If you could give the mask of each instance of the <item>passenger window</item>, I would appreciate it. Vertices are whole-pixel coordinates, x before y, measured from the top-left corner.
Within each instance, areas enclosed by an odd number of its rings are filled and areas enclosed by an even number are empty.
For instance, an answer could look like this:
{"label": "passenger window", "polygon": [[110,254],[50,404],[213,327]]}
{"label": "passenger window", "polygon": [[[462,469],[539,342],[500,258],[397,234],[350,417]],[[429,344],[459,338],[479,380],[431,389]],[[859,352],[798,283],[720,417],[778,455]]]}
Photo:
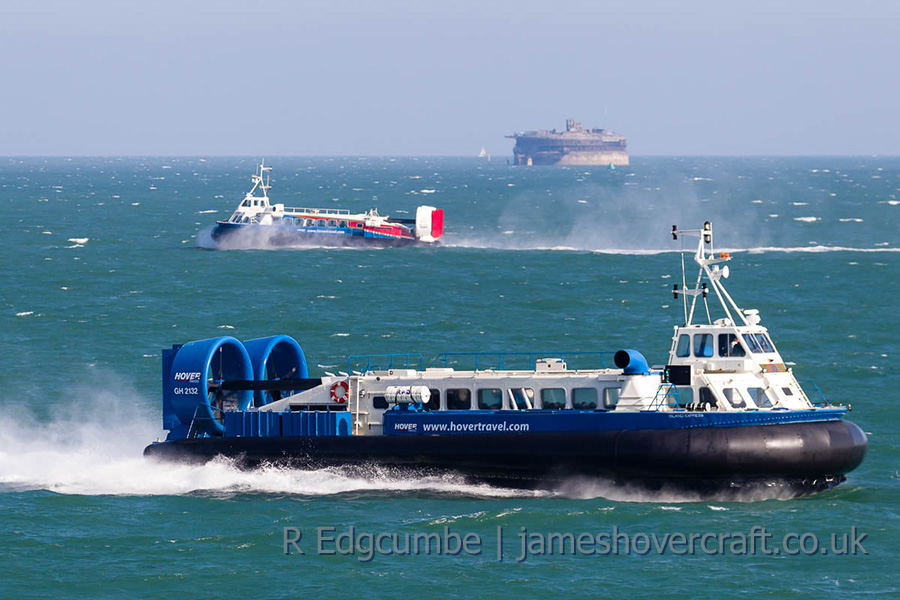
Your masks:
{"label": "passenger window", "polygon": [[430,397],[428,402],[423,404],[423,407],[425,410],[432,411],[440,410],[440,390],[432,388],[430,388]]}
{"label": "passenger window", "polygon": [[327,226],[333,228],[337,226],[337,221],[335,220],[328,220],[327,222]]}
{"label": "passenger window", "polygon": [[615,408],[618,402],[619,392],[619,388],[613,387],[605,388],[603,392],[603,404],[604,408],[611,410]]}
{"label": "passenger window", "polygon": [[388,409],[388,404],[385,396],[378,395],[373,397],[373,408],[378,409]]}
{"label": "passenger window", "polygon": [[746,404],[743,399],[737,391],[733,388],[724,388],[723,393],[726,400],[735,408],[745,408]]}
{"label": "passenger window", "polygon": [[712,334],[696,334],[694,337],[694,355],[697,357],[713,357],[713,338]]}
{"label": "passenger window", "polygon": [[340,221],[339,221],[338,225],[339,227],[344,228],[348,227],[348,222],[344,220]]}
{"label": "passenger window", "polygon": [[598,406],[598,391],[594,388],[574,388],[572,391],[572,400],[573,408],[585,410],[595,410]]}
{"label": "passenger window", "polygon": [[782,392],[786,395],[784,396],[793,396],[793,392],[790,387],[786,387],[782,388]]}
{"label": "passenger window", "polygon": [[502,409],[503,401],[503,394],[501,389],[477,389],[478,401],[478,408],[485,410],[498,410]]}
{"label": "passenger window", "polygon": [[565,389],[559,388],[545,388],[541,390],[541,404],[543,409],[565,409],[566,405],[566,393]]}
{"label": "passenger window", "polygon": [[363,223],[359,222],[358,222],[353,225],[357,228],[362,228],[364,227]]}
{"label": "passenger window", "polygon": [[763,388],[754,387],[752,388],[748,388],[748,395],[757,407],[762,408],[771,408],[773,404],[770,398]]}
{"label": "passenger window", "polygon": [[719,356],[724,357],[741,357],[745,356],[745,352],[737,335],[733,334],[719,334],[718,338],[719,350]]}
{"label": "passenger window", "polygon": [[534,400],[535,397],[534,390],[529,388],[510,388],[510,394],[515,407],[521,410],[531,409],[535,407]]}
{"label": "passenger window", "polygon": [[448,410],[467,410],[471,409],[471,391],[468,389],[448,389],[446,392],[446,404]]}
{"label": "passenger window", "polygon": [[693,404],[693,389],[690,387],[677,387],[677,405],[683,408]]}
{"label": "passenger window", "polygon": [[681,357],[685,357],[690,356],[690,336],[686,334],[679,335],[678,343],[676,351],[676,356]]}
{"label": "passenger window", "polygon": [[323,219],[317,219],[316,222],[316,226],[319,227],[325,227],[326,225],[326,221]]}

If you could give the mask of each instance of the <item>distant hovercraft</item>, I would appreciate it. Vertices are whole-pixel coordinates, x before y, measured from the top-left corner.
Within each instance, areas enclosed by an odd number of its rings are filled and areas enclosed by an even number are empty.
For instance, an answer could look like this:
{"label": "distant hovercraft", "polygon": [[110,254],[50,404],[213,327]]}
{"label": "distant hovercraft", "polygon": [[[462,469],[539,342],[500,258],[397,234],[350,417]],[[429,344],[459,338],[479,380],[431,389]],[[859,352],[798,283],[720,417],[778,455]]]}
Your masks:
{"label": "distant hovercraft", "polygon": [[211,237],[219,247],[227,247],[229,243],[251,242],[260,241],[269,246],[286,246],[307,243],[335,246],[407,246],[436,244],[443,234],[443,210],[425,205],[417,207],[415,219],[401,219],[378,214],[377,209],[373,208],[362,214],[343,209],[287,207],[283,204],[271,204],[267,192],[271,187],[268,174],[273,169],[261,163],[256,174],[252,175],[253,186],[228,220],[220,220],[212,230]]}

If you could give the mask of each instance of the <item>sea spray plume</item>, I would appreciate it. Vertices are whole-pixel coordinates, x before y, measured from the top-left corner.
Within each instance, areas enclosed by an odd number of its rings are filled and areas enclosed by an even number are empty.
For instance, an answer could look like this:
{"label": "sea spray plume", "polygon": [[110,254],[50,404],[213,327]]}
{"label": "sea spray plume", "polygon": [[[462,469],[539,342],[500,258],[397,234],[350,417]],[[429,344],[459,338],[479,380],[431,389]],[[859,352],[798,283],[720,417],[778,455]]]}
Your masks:
{"label": "sea spray plume", "polygon": [[660,503],[689,503],[714,501],[721,502],[757,502],[767,500],[789,500],[797,498],[797,491],[786,482],[771,482],[764,484],[739,486],[707,492],[683,489],[671,484],[664,484],[657,487],[653,487],[631,483],[619,483],[609,479],[599,478],[578,478],[562,479],[552,490],[555,496],[565,498],[583,500],[601,498],[617,502]]}
{"label": "sea spray plume", "polygon": [[[541,189],[536,181],[533,189],[521,189],[504,200],[494,224],[457,224],[454,234],[445,239],[445,245],[516,250],[565,250],[628,253],[658,252],[663,249],[658,232],[669,229],[673,223],[715,221],[721,230],[730,231],[729,242],[738,247],[775,246],[780,238],[772,229],[770,221],[745,181],[740,166],[720,165],[713,178],[700,167],[691,168],[680,161],[669,163],[651,178],[636,167],[629,172],[584,172],[583,181],[551,189]],[[736,201],[743,209],[735,212]],[[571,167],[562,169],[578,171]]]}
{"label": "sea spray plume", "polygon": [[0,492],[42,489],[64,494],[91,495],[157,495],[262,493],[307,495],[405,493],[418,493],[481,497],[505,497],[521,495],[529,492],[471,484],[456,476],[399,476],[382,467],[344,471],[337,469],[300,470],[283,467],[265,466],[252,470],[241,469],[232,459],[220,458],[203,465],[163,463],[143,458],[142,451],[145,441],[162,435],[157,416],[142,407],[150,405],[120,377],[106,377],[119,392],[82,388],[73,389],[73,400],[57,403],[49,420],[39,419],[25,406],[7,406],[0,413]]}
{"label": "sea spray plume", "polygon": [[307,240],[294,238],[287,238],[275,228],[250,228],[233,232],[227,236],[218,240],[213,239],[211,234],[213,227],[207,227],[197,235],[197,246],[204,249],[215,250],[302,250],[306,249],[351,250],[383,250],[384,247],[355,245],[348,240],[338,245],[333,243],[325,244],[311,239]]}

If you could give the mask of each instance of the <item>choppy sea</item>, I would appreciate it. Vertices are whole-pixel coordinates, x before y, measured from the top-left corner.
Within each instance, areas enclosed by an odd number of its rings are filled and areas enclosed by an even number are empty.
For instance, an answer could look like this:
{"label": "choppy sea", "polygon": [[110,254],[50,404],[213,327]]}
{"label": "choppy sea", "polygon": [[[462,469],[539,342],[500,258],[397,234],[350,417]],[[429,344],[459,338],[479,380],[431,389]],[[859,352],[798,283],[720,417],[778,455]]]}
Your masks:
{"label": "choppy sea", "polygon": [[[900,597],[900,451],[897,434],[900,276],[900,158],[635,158],[628,168],[523,168],[465,158],[273,158],[272,200],[290,205],[367,209],[402,217],[424,203],[445,209],[447,231],[441,248],[204,250],[212,223],[228,216],[249,187],[256,158],[1,158],[0,165],[0,596],[5,598],[120,597],[209,598],[372,597],[787,598]],[[227,460],[194,467],[148,463],[140,452],[161,430],[160,350],[172,344],[227,334],[244,339],[285,332],[301,342],[313,373],[341,369],[350,354],[420,352],[427,358],[454,351],[592,351],[637,347],[655,364],[664,363],[672,330],[683,314],[669,291],[680,275],[679,243],[670,239],[671,226],[698,227],[708,219],[714,224],[716,248],[733,253],[729,289],[742,307],[756,308],[800,380],[814,381],[832,402],[853,405],[850,418],[869,434],[867,460],[834,490],[799,499],[749,497],[733,502],[616,488],[601,482],[578,482],[555,491],[529,492],[468,484],[458,477],[406,478],[384,471],[236,470]],[[440,551],[403,552],[403,540],[440,539]],[[285,529],[298,541],[285,551]],[[748,544],[769,534],[766,548]]]}

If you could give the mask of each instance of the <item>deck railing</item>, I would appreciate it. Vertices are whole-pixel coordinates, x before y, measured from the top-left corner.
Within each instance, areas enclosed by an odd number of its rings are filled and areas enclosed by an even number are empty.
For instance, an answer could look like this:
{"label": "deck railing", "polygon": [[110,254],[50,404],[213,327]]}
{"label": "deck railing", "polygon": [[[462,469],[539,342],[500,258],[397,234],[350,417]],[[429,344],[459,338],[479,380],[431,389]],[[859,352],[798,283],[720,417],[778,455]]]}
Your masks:
{"label": "deck railing", "polygon": [[527,358],[529,371],[535,369],[536,361],[543,359],[553,359],[557,358],[567,362],[573,357],[584,356],[594,356],[599,357],[600,369],[609,368],[605,357],[616,353],[612,351],[595,351],[593,352],[470,352],[440,353],[436,359],[445,367],[450,367],[450,363],[459,364],[461,358],[467,357],[474,360],[474,370],[478,370],[483,366],[486,359],[491,358],[496,366],[487,368],[495,368],[499,370],[504,370],[508,368],[504,363],[504,359],[519,358]]}
{"label": "deck railing", "polygon": [[[366,365],[362,372],[397,369],[402,368],[409,369],[411,364],[410,358],[418,358],[418,371],[423,370],[424,359],[422,353],[403,353],[401,354],[382,354],[360,355],[349,355],[347,358],[347,372],[350,373],[357,369],[353,369],[353,365],[360,365],[363,359],[366,361]],[[387,367],[381,367],[382,359],[387,359]],[[372,360],[380,360],[376,363]],[[403,367],[400,366],[402,360]],[[356,362],[352,361],[357,358]]]}

